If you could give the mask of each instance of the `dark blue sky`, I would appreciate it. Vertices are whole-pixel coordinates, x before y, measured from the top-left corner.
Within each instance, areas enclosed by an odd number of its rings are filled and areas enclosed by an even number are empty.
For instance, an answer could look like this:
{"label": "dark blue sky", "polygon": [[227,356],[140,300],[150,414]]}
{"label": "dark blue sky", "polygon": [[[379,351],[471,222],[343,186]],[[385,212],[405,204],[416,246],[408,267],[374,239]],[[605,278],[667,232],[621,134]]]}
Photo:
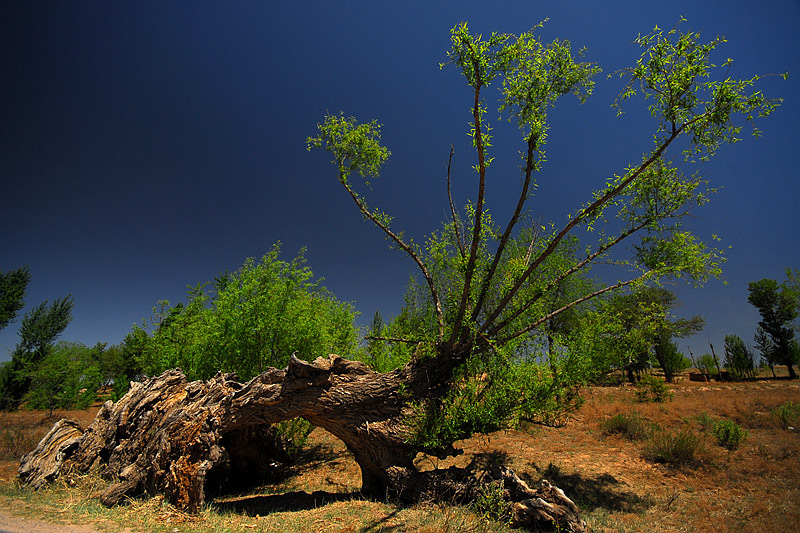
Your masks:
{"label": "dark blue sky", "polygon": [[[398,312],[412,263],[388,247],[380,232],[363,221],[338,183],[326,155],[306,152],[304,142],[328,110],[381,121],[392,158],[368,199],[395,216],[397,225],[419,240],[446,217],[445,170],[450,144],[455,144],[456,195],[462,205],[474,182],[467,130],[470,90],[454,69],[438,69],[449,47],[449,29],[465,19],[474,31],[522,32],[549,16],[541,37],[548,40],[558,37],[588,48],[587,58],[610,73],[633,63],[641,52],[630,41],[655,27],[670,28],[684,15],[686,29],[701,30],[708,40],[719,34],[729,38],[716,60],[734,59],[731,77],[790,71],[789,81],[769,77],[761,84],[766,95],[785,97],[784,106],[760,124],[764,136],[721,148],[716,159],[700,169],[721,190],[690,224],[701,237],[719,234],[728,250],[724,284],[714,280],[701,290],[678,286],[683,315],[701,314],[708,320],[705,331],[691,340],[694,353],[706,352],[708,338],[721,348],[724,334],[735,333],[751,342],[758,316],[747,300],[747,281],[782,276],[785,266],[800,267],[798,197],[800,98],[800,1],[600,2],[589,1],[517,2],[76,2],[5,0],[0,5],[0,263],[3,272],[28,264],[32,275],[25,308],[72,293],[75,301],[74,320],[61,338],[86,343],[119,343],[159,300],[181,301],[188,286],[207,281],[223,270],[236,270],[247,257],[260,257],[280,240],[287,260],[305,245],[310,266],[338,298],[353,302],[367,322],[377,308],[388,318]],[[652,123],[639,100],[619,119],[610,106],[622,83],[600,75],[595,94],[583,107],[566,100],[552,113],[548,157],[532,207],[540,220],[560,222],[609,176],[635,161],[651,146]],[[488,199],[498,215],[513,199],[519,182],[515,167],[518,146],[499,129]],[[7,359],[17,340],[18,321],[0,332],[0,360]]]}

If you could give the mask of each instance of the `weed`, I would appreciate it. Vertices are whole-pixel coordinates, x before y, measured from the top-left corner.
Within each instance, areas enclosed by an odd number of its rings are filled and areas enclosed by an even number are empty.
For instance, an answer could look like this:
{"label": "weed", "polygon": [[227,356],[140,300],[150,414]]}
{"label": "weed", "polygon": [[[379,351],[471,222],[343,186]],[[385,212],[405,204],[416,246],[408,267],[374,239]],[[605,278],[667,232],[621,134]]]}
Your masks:
{"label": "weed", "polygon": [[702,431],[707,432],[712,430],[716,422],[714,418],[710,415],[709,415],[707,411],[704,411],[694,417],[700,427]]}
{"label": "weed", "polygon": [[724,419],[717,422],[713,425],[712,433],[716,439],[717,443],[721,446],[726,448],[731,451],[739,448],[748,437],[748,431],[744,429],[739,425],[731,420]]}
{"label": "weed", "polygon": [[791,427],[796,427],[798,419],[800,416],[800,404],[792,401],[788,401],[772,409],[772,414],[777,418],[780,425],[783,429],[787,429]]}
{"label": "weed", "polygon": [[700,437],[688,429],[684,428],[677,431],[663,431],[656,434],[647,442],[644,452],[645,458],[652,461],[666,464],[673,467],[692,466],[697,462],[696,454],[700,450],[701,444]]}
{"label": "weed", "polygon": [[628,413],[618,413],[602,422],[601,428],[604,435],[619,434],[632,441],[643,440],[647,438],[651,432],[651,424],[635,410]]}
{"label": "weed", "polygon": [[653,376],[645,375],[640,380],[635,389],[635,394],[639,402],[663,402],[672,399],[673,394],[668,389],[665,382]]}

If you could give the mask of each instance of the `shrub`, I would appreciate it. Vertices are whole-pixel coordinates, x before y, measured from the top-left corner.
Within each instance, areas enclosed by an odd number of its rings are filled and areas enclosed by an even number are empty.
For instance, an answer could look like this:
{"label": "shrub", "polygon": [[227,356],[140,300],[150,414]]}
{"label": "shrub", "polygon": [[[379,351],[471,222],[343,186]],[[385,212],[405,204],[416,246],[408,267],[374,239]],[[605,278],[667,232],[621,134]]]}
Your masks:
{"label": "shrub", "polygon": [[635,410],[629,413],[618,413],[602,422],[601,427],[603,434],[608,435],[616,434],[621,435],[632,441],[643,440],[647,438],[651,432],[651,424]]}
{"label": "shrub", "polygon": [[498,522],[510,526],[513,518],[512,511],[512,505],[505,497],[505,492],[502,482],[494,482],[484,485],[480,488],[476,497],[471,506],[473,511],[487,521]]}
{"label": "shrub", "polygon": [[696,454],[700,449],[701,442],[699,436],[688,429],[682,429],[676,432],[672,432],[668,431],[660,432],[653,436],[647,444],[644,451],[644,455],[646,459],[656,462],[664,463],[674,467],[689,466],[694,465],[697,461]]}
{"label": "shrub", "polygon": [[695,416],[696,421],[704,432],[710,431],[714,426],[715,422],[714,418],[705,411]]}
{"label": "shrub", "polygon": [[744,429],[736,423],[731,420],[721,420],[713,425],[712,433],[720,446],[724,447],[731,451],[739,448],[748,436],[748,431]]}
{"label": "shrub", "polygon": [[663,402],[672,398],[672,394],[668,389],[665,382],[653,376],[644,375],[636,386],[635,392],[638,402],[645,402],[651,401],[655,402]]}
{"label": "shrub", "polygon": [[800,416],[800,404],[792,401],[788,401],[770,410],[778,420],[783,429],[787,429],[790,427],[796,427],[797,420]]}

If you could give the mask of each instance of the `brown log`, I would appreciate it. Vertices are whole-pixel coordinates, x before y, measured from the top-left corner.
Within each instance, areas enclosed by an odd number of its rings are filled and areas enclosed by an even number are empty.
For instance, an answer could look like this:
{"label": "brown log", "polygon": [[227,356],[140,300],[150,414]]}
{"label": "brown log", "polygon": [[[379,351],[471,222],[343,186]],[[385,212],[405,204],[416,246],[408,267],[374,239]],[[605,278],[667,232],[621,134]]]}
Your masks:
{"label": "brown log", "polygon": [[[282,450],[272,424],[302,416],[316,426],[322,427],[343,441],[362,470],[362,493],[369,497],[394,498],[408,502],[431,499],[464,503],[474,499],[480,484],[472,472],[455,468],[419,473],[412,462],[419,450],[411,442],[407,420],[414,413],[404,398],[423,398],[442,388],[447,376],[441,365],[415,362],[390,373],[377,373],[362,363],[331,356],[309,363],[293,357],[285,370],[271,368],[242,385],[234,375],[219,374],[208,381],[188,382],[182,372],[175,369],[136,384],[116,403],[106,402],[84,432],[74,422],[60,421],[32,453],[23,458],[19,477],[29,485],[37,487],[53,479],[66,464],[84,472],[96,467],[105,478],[115,480],[100,497],[103,504],[112,506],[140,493],[163,493],[170,502],[184,511],[196,512],[217,489],[256,483],[271,476]],[[500,476],[514,505],[515,519],[522,526],[550,521],[570,525],[570,531],[582,531],[576,507],[559,489],[552,487],[532,490],[509,471]]]}

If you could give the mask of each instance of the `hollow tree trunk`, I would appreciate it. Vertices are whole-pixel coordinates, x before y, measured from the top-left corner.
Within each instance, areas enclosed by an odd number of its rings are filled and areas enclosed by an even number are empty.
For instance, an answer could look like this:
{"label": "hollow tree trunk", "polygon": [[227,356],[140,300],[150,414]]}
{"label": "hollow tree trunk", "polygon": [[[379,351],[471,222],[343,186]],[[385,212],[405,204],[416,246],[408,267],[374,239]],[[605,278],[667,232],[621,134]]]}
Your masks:
{"label": "hollow tree trunk", "polygon": [[[267,476],[276,451],[263,444],[274,441],[271,424],[301,416],[343,440],[362,470],[362,492],[369,496],[413,501],[423,497],[443,497],[463,501],[473,500],[479,485],[472,475],[459,469],[418,472],[412,463],[418,449],[409,442],[408,418],[413,413],[406,400],[439,395],[452,370],[432,359],[415,362],[390,373],[379,373],[358,362],[331,356],[308,363],[292,357],[287,369],[270,369],[242,385],[231,375],[220,374],[207,381],[188,382],[178,369],[133,385],[117,403],[106,402],[85,432],[76,423],[60,422],[23,461],[18,474],[24,483],[37,487],[53,479],[65,466],[83,471],[97,467],[104,477],[117,480],[100,496],[103,504],[112,505],[143,492],[163,493],[171,503],[186,511],[197,511],[205,503],[207,492],[234,482]],[[570,509],[555,519],[563,524],[572,523],[569,530],[582,531],[582,523],[572,503],[561,492],[563,499],[547,509]],[[513,491],[507,486],[505,491],[516,494],[515,502],[553,499],[552,492]],[[522,515],[552,522],[554,518],[529,512]],[[528,504],[525,509],[542,509],[541,505]],[[497,477],[508,485],[508,476]]]}

